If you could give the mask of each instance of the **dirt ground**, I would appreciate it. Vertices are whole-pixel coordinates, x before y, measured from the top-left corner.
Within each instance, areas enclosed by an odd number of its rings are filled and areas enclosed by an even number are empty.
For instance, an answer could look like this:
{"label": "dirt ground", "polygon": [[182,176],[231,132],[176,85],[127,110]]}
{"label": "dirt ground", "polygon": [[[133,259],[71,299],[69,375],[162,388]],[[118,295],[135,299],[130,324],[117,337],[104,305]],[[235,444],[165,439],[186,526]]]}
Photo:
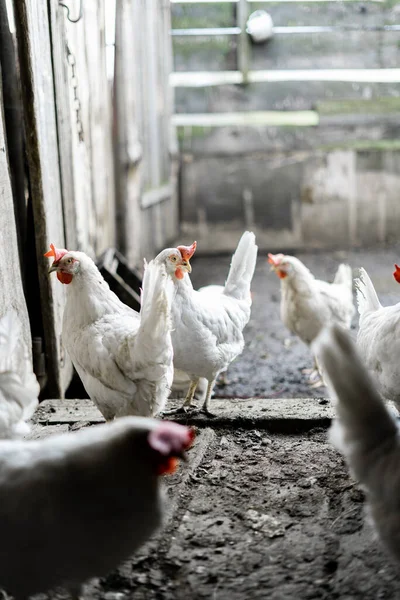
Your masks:
{"label": "dirt ground", "polygon": [[[179,600],[326,599],[357,600],[400,599],[399,572],[384,552],[364,514],[364,494],[349,477],[341,456],[329,445],[326,429],[314,429],[301,435],[272,433],[256,423],[247,429],[215,426],[210,419],[198,432],[195,447],[191,450],[189,463],[171,478],[166,478],[170,510],[164,530],[114,573],[87,586],[85,597],[109,600]],[[311,366],[309,350],[286,331],[279,318],[279,282],[261,255],[258,262],[253,286],[254,300],[252,318],[246,330],[246,350],[229,369],[230,384],[217,390],[217,396],[244,397],[257,396],[269,398],[323,396],[325,389],[310,390],[300,369]],[[400,290],[392,279],[393,262],[400,259],[399,247],[335,253],[322,252],[298,255],[316,275],[331,280],[339,263],[346,260],[354,269],[364,265],[375,283],[383,305],[398,301]],[[229,267],[230,257],[212,257],[193,260],[193,280],[195,287],[211,283],[223,283]]]}
{"label": "dirt ground", "polygon": [[[216,388],[215,395],[221,397],[308,397],[312,396],[317,397],[324,393],[324,388],[311,389],[301,370],[312,366],[312,359],[308,348],[297,338],[291,335],[280,320],[280,281],[270,268],[265,256],[259,255],[252,287],[253,298],[252,317],[245,330],[246,347],[242,355],[230,366],[228,374],[229,385]],[[351,265],[355,277],[360,267],[364,267],[373,281],[383,306],[399,301],[400,289],[392,276],[394,262],[400,261],[400,245],[395,247],[331,252],[296,253],[297,257],[304,262],[316,277],[332,281],[339,263],[345,262]],[[230,256],[198,258],[192,261],[193,271],[191,277],[195,288],[210,284],[224,284],[229,268]],[[358,320],[356,314],[353,325],[355,330]]]}
{"label": "dirt ground", "polygon": [[371,600],[400,598],[400,586],[397,573],[375,539],[371,527],[364,519],[363,494],[349,479],[341,458],[326,441],[326,432],[317,430],[301,436],[269,435],[266,431],[254,430],[216,431],[204,430],[200,435],[209,435],[207,449],[197,467],[192,470],[183,490],[179,487],[179,476],[170,486],[170,492],[178,496],[174,514],[163,532],[144,549],[116,572],[90,587],[86,596],[108,600],[170,600],[205,599],[220,600],[269,599],[273,600],[312,599]]}

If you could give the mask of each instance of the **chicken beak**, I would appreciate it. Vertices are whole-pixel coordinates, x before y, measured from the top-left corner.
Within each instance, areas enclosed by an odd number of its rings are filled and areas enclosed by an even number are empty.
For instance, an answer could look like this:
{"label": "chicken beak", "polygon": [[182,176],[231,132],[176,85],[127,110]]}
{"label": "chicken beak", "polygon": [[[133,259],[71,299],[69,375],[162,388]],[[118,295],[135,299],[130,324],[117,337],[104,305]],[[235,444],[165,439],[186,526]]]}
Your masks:
{"label": "chicken beak", "polygon": [[184,269],[190,274],[192,272],[192,268],[189,261],[187,260],[182,260],[181,263],[180,267]]}
{"label": "chicken beak", "polygon": [[271,265],[270,270],[271,271],[277,271],[279,265],[277,260],[277,256],[270,253],[268,255],[268,263]]}
{"label": "chicken beak", "polygon": [[57,265],[53,264],[50,268],[48,272],[49,274],[58,270],[58,263]]}

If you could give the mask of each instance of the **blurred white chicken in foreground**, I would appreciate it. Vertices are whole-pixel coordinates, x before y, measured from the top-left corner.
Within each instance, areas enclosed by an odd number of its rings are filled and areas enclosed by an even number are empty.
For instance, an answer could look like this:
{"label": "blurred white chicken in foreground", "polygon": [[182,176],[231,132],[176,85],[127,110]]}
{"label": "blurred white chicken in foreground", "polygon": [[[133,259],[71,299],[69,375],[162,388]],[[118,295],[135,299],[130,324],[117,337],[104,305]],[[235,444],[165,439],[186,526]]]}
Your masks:
{"label": "blurred white chicken in foreground", "polygon": [[29,428],[25,422],[31,417],[38,405],[38,397],[40,390],[37,380],[32,370],[29,351],[24,342],[21,333],[21,323],[14,310],[9,310],[0,320],[0,439],[5,439],[23,435],[29,432]]}
{"label": "blurred white chicken in foreground", "polygon": [[164,264],[174,283],[175,291],[172,307],[173,326],[172,339],[174,350],[174,366],[190,376],[190,384],[182,410],[191,407],[193,398],[200,377],[206,378],[208,383],[205,401],[202,410],[210,415],[208,406],[217,375],[220,371],[225,370],[234,359],[242,353],[244,345],[243,329],[250,319],[251,307],[250,287],[256,263],[257,251],[254,233],[244,232],[233,256],[227,280],[222,293],[218,294],[204,294],[194,290],[189,275],[191,268],[189,261],[196,249],[196,242],[189,247],[181,246],[164,250],[154,260],[159,264]]}
{"label": "blurred white chicken in foreground", "polygon": [[359,279],[355,280],[358,310],[360,315],[359,328],[357,339],[357,346],[366,366],[376,379],[380,393],[387,399],[393,400],[400,410],[400,371],[399,366],[400,344],[400,303],[385,308],[381,305],[371,280],[365,270],[361,267]]}
{"label": "blurred white chicken in foreground", "polygon": [[146,267],[143,279],[142,305],[140,314],[121,302],[111,290],[91,258],[82,252],[73,252],[57,249],[52,245],[46,256],[55,258],[49,272],[56,271],[58,279],[67,286],[67,302],[64,310],[62,335],[64,344],[89,396],[107,420],[126,415],[154,416],[163,409],[169,394],[173,376],[173,351],[171,337],[171,320],[170,307],[173,288],[164,266],[151,261]]}
{"label": "blurred white chicken in foreground", "polygon": [[397,424],[380,397],[353,344],[348,335],[338,325],[323,332],[312,346],[320,359],[333,396],[336,400],[337,419],[333,423],[330,434],[332,441],[343,454],[350,468],[352,474],[362,485],[366,492],[371,515],[380,538],[396,560],[400,561],[400,439]]}
{"label": "blurred white chicken in foreground", "polygon": [[[281,281],[281,318],[286,327],[308,345],[314,340],[323,327],[333,323],[337,323],[348,330],[355,311],[352,292],[352,271],[350,266],[343,264],[339,266],[332,284],[316,279],[306,266],[297,258],[289,255],[277,254],[278,255],[268,254],[268,261]],[[314,370],[309,380],[316,382],[311,387],[317,387],[324,384],[317,361],[314,357]]]}
{"label": "blurred white chicken in foreground", "polygon": [[[180,398],[185,396],[191,381],[189,376],[184,372],[178,369],[174,369],[174,377],[171,389],[170,398]],[[208,295],[210,298],[221,295],[225,287],[221,285],[208,285],[198,289],[198,292]],[[194,394],[194,399],[204,402],[207,390],[207,381],[204,377],[200,378]],[[227,369],[224,369],[219,373],[218,380],[222,379],[224,385],[226,385],[226,377]]]}
{"label": "blurred white chicken in foreground", "polygon": [[16,600],[62,585],[77,593],[81,584],[90,578],[105,575],[130,556],[161,524],[165,503],[159,479],[160,474],[173,472],[177,460],[192,443],[193,431],[175,423],[138,417],[125,417],[111,423],[37,441],[0,441],[0,587],[13,595]]}

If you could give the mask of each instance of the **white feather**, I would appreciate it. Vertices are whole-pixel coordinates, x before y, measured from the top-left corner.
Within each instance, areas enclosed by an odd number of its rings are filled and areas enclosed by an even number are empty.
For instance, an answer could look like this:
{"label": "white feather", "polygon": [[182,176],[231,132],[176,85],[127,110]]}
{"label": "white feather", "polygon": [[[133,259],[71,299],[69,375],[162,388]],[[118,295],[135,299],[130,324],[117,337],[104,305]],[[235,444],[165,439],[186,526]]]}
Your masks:
{"label": "white feather", "polygon": [[37,408],[40,388],[32,369],[29,351],[21,335],[21,324],[17,314],[14,310],[9,310],[0,320],[0,438],[20,437],[29,431],[29,426],[24,422],[29,419]]}
{"label": "white feather", "polygon": [[313,345],[315,351],[324,367],[324,371],[333,397],[336,403],[337,419],[331,430],[331,440],[344,455],[353,475],[365,488],[372,518],[383,542],[395,558],[400,562],[400,441],[398,428],[395,420],[380,397],[373,381],[366,370],[356,349],[346,332],[336,326],[322,332]]}

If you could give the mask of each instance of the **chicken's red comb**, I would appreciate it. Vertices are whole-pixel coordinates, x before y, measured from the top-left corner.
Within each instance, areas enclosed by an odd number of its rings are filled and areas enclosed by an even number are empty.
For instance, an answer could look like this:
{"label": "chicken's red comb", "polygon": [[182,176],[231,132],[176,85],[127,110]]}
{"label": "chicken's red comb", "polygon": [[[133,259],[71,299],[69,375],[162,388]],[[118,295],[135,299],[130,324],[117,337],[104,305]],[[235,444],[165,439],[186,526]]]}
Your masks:
{"label": "chicken's red comb", "polygon": [[195,251],[197,246],[197,242],[195,240],[191,246],[178,246],[177,248],[180,252],[183,259],[185,260],[189,260],[193,255]]}
{"label": "chicken's red comb", "polygon": [[395,271],[393,273],[394,278],[399,284],[400,282],[400,268],[396,263],[395,265]]}
{"label": "chicken's red comb", "polygon": [[169,421],[161,421],[158,427],[150,432],[149,437],[149,443],[152,448],[161,454],[167,456],[180,456],[184,450],[187,450],[192,444],[195,437],[194,429]]}
{"label": "chicken's red comb", "polygon": [[50,246],[50,250],[44,254],[45,257],[54,258],[54,262],[58,262],[68,251],[65,249],[57,249],[51,242]]}
{"label": "chicken's red comb", "polygon": [[268,253],[268,262],[272,265],[276,267],[279,266],[279,265],[282,260],[284,256],[284,254],[279,254],[273,255],[275,254]]}

